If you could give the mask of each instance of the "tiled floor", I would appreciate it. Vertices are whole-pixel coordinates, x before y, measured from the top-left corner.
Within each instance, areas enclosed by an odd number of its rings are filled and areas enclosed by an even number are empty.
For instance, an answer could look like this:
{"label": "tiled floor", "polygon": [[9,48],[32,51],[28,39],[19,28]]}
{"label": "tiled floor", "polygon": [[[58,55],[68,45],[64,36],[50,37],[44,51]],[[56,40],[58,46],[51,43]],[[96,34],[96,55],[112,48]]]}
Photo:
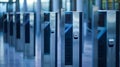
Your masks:
{"label": "tiled floor", "polygon": [[[0,67],[40,67],[40,61],[41,63],[40,58],[41,60],[40,56],[40,52],[41,52],[39,48],[40,45],[37,45],[36,54],[37,52],[36,57],[35,59],[27,59],[23,58],[23,53],[21,52],[16,52],[14,47],[10,47],[9,44],[3,42],[3,35],[1,31],[0,34]],[[84,46],[84,50],[82,63],[82,67],[92,67],[92,49],[91,40],[90,42],[91,38],[89,33],[88,36],[86,39]],[[38,41],[38,39],[39,39],[38,37],[36,41]],[[38,43],[40,42],[36,42]]]}

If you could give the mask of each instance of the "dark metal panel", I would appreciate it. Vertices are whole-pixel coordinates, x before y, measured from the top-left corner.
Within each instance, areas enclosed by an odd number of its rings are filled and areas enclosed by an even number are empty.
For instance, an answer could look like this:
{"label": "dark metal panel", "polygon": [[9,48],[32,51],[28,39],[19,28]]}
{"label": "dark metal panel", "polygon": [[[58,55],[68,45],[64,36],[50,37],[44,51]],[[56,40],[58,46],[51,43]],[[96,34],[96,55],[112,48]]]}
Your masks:
{"label": "dark metal panel", "polygon": [[120,17],[120,11],[117,11],[116,14],[116,67],[120,67],[120,53],[119,55],[120,51],[120,19],[119,21]]}
{"label": "dark metal panel", "polygon": [[25,43],[30,43],[30,17],[29,13],[26,13],[25,12],[23,21],[25,25]]}
{"label": "dark metal panel", "polygon": [[16,38],[19,39],[20,39],[20,14],[19,13],[15,15],[16,28]]}
{"label": "dark metal panel", "polygon": [[[73,47],[72,43],[73,44],[72,36],[73,36],[72,30],[73,32],[73,27],[69,27],[71,28],[67,27],[70,29],[65,33],[65,65],[72,65],[73,63],[73,50],[72,52],[73,48],[71,47]],[[74,13],[71,12],[69,12],[65,14],[65,24],[71,24],[71,26],[73,21],[72,14]],[[66,27],[65,31],[67,29]]]}

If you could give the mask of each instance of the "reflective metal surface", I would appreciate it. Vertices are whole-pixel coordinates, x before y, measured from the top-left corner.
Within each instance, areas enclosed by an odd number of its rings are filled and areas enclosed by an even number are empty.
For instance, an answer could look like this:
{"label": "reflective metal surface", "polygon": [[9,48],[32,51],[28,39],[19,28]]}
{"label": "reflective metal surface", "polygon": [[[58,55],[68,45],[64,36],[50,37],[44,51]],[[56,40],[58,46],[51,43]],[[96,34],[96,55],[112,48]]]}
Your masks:
{"label": "reflective metal surface", "polygon": [[116,11],[114,11],[110,10],[112,11],[107,11],[107,23],[106,21],[107,27],[107,49],[106,47],[107,51],[107,67],[115,67],[116,65],[116,43],[117,45],[116,40]]}

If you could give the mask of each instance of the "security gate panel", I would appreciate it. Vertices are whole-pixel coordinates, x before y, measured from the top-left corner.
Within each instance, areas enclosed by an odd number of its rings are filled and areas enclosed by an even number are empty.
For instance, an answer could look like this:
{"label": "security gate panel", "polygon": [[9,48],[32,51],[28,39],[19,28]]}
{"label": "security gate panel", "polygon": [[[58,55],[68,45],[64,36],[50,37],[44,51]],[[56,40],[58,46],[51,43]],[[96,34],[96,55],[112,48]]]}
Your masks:
{"label": "security gate panel", "polygon": [[35,27],[36,29],[35,24],[35,13],[30,13],[30,46],[31,50],[30,51],[31,53],[30,54],[31,56],[35,56]]}
{"label": "security gate panel", "polygon": [[114,11],[110,10],[112,11],[107,11],[107,67],[116,67],[116,62],[115,64],[116,60],[116,11]]}
{"label": "security gate panel", "polygon": [[23,19],[23,12],[18,13],[20,14],[20,39],[18,47],[18,51],[23,52],[24,50],[24,38],[25,40],[24,36],[25,38],[24,33],[24,28],[23,24],[24,26]]}
{"label": "security gate panel", "polygon": [[23,16],[24,20],[23,22],[24,24],[24,38],[25,36],[24,43],[24,57],[27,58],[34,58],[35,56],[35,13],[30,12],[28,13],[24,13],[24,18]]}
{"label": "security gate panel", "polygon": [[[64,56],[64,59],[62,61],[62,66],[65,67],[81,67],[82,65],[82,61],[81,63],[82,59],[82,49],[81,51],[82,47],[82,12],[65,12],[65,20],[63,17],[62,20],[66,22],[62,23],[65,25],[61,26],[60,25],[61,29],[64,29],[64,32],[65,36],[60,38],[63,40],[61,41],[62,43],[61,42],[62,47],[66,47],[65,48],[61,48],[62,54],[62,59]],[[62,16],[64,16],[63,13]],[[64,27],[64,28],[61,27],[65,26]],[[65,42],[64,40],[65,37]]]}
{"label": "security gate panel", "polygon": [[22,30],[21,27],[21,22],[23,22],[23,20],[21,20],[21,18],[22,14],[19,12],[17,12],[16,15],[15,20],[16,18],[16,24],[15,22],[16,26],[15,25],[16,29],[16,51],[21,52],[22,52],[23,47],[21,46],[25,44],[23,44],[23,39],[20,37],[24,36],[20,34],[24,33],[20,30]]}
{"label": "security gate panel", "polygon": [[64,56],[65,61],[65,65],[68,66],[72,66],[73,64],[73,38],[72,40],[73,36],[73,13],[71,12],[65,12],[65,24],[64,22],[65,25],[64,30],[65,34],[64,32],[65,36],[65,46],[64,44],[65,50],[64,48],[65,52],[65,58]]}
{"label": "security gate panel", "polygon": [[44,67],[48,67],[51,66],[50,62],[51,64],[50,51],[50,13],[44,13],[44,22],[43,23],[44,27],[43,25],[44,29],[43,27],[44,38],[43,36],[44,42],[44,50],[43,61],[44,61],[43,65]]}
{"label": "security gate panel", "polygon": [[13,30],[13,19],[14,21],[13,17],[14,13],[9,13],[9,42],[10,46],[13,46],[13,33],[14,35]]}
{"label": "security gate panel", "polygon": [[[95,39],[96,37],[98,42],[95,42],[95,40],[93,40],[94,45],[93,46],[94,49],[97,48],[98,48],[97,50],[93,50],[95,53],[93,54],[94,62],[93,60],[94,67],[119,67],[119,46],[120,42],[118,41],[120,41],[119,34],[120,33],[119,28],[120,22],[118,18],[120,18],[120,16],[119,11],[113,10],[98,10],[96,14],[96,16],[94,16],[94,18],[96,21],[95,20],[93,24],[97,23],[98,24],[94,25],[95,27],[92,28],[95,28],[96,27],[97,28],[93,30],[95,31],[92,33],[96,33],[96,31],[98,31],[97,34],[97,36],[93,35]],[[100,23],[104,24],[101,26]],[[98,19],[95,17],[98,16]],[[97,63],[97,65],[94,64]],[[102,23],[101,21],[102,19]]]}
{"label": "security gate panel", "polygon": [[57,25],[56,27],[57,21],[57,13],[55,12],[52,12],[48,13],[44,13],[44,66],[46,67],[50,67],[48,66],[53,67],[57,67],[57,31],[56,33],[57,29]]}
{"label": "security gate panel", "polygon": [[8,31],[8,25],[7,27],[8,19],[8,13],[5,13],[4,15],[3,22],[3,26],[4,38],[4,42],[7,43],[8,41],[7,35]]}

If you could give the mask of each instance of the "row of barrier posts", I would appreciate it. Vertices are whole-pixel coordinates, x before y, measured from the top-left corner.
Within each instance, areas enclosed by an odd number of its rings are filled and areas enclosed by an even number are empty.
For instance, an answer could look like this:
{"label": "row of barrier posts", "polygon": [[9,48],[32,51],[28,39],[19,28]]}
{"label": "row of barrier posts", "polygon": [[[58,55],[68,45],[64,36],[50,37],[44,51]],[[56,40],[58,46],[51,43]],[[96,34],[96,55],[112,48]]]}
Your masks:
{"label": "row of barrier posts", "polygon": [[21,52],[25,53],[24,54],[24,57],[30,58],[34,58],[35,54],[35,13],[33,12],[28,12],[24,13],[20,12],[15,13],[11,12],[12,13],[4,13],[3,27],[4,35],[4,42],[6,43],[10,43],[8,44],[12,47],[15,47],[16,51]]}
{"label": "row of barrier posts", "polygon": [[[67,12],[63,10],[61,10],[61,13],[53,12],[44,13],[43,16],[43,25],[42,23],[43,30],[39,33],[43,33],[42,40],[42,45],[44,46],[39,49],[42,49],[43,48],[43,54],[42,53],[43,59],[43,67],[57,67],[58,65],[58,61],[61,62],[61,66],[64,67],[82,67],[82,53],[83,33],[83,13],[74,11]],[[119,67],[119,53],[120,35],[119,37],[120,29],[120,20],[119,22],[120,16],[120,12],[116,10],[101,10],[93,9],[92,23],[93,49],[93,67]],[[35,58],[35,45],[36,47],[35,38],[36,27],[35,20],[35,13],[33,12],[17,12],[15,13],[4,13],[3,27],[4,31],[4,42],[8,43],[11,45],[9,46],[15,47],[16,51],[21,52],[23,52],[24,56],[24,57],[31,58]],[[58,52],[61,52],[61,56],[60,54],[61,59],[59,61],[58,58]],[[58,46],[62,47],[61,48],[60,51],[58,51]],[[60,14],[60,20],[58,17]],[[59,23],[60,25],[58,27],[58,21]],[[61,21],[59,22],[58,20],[59,20]]]}

